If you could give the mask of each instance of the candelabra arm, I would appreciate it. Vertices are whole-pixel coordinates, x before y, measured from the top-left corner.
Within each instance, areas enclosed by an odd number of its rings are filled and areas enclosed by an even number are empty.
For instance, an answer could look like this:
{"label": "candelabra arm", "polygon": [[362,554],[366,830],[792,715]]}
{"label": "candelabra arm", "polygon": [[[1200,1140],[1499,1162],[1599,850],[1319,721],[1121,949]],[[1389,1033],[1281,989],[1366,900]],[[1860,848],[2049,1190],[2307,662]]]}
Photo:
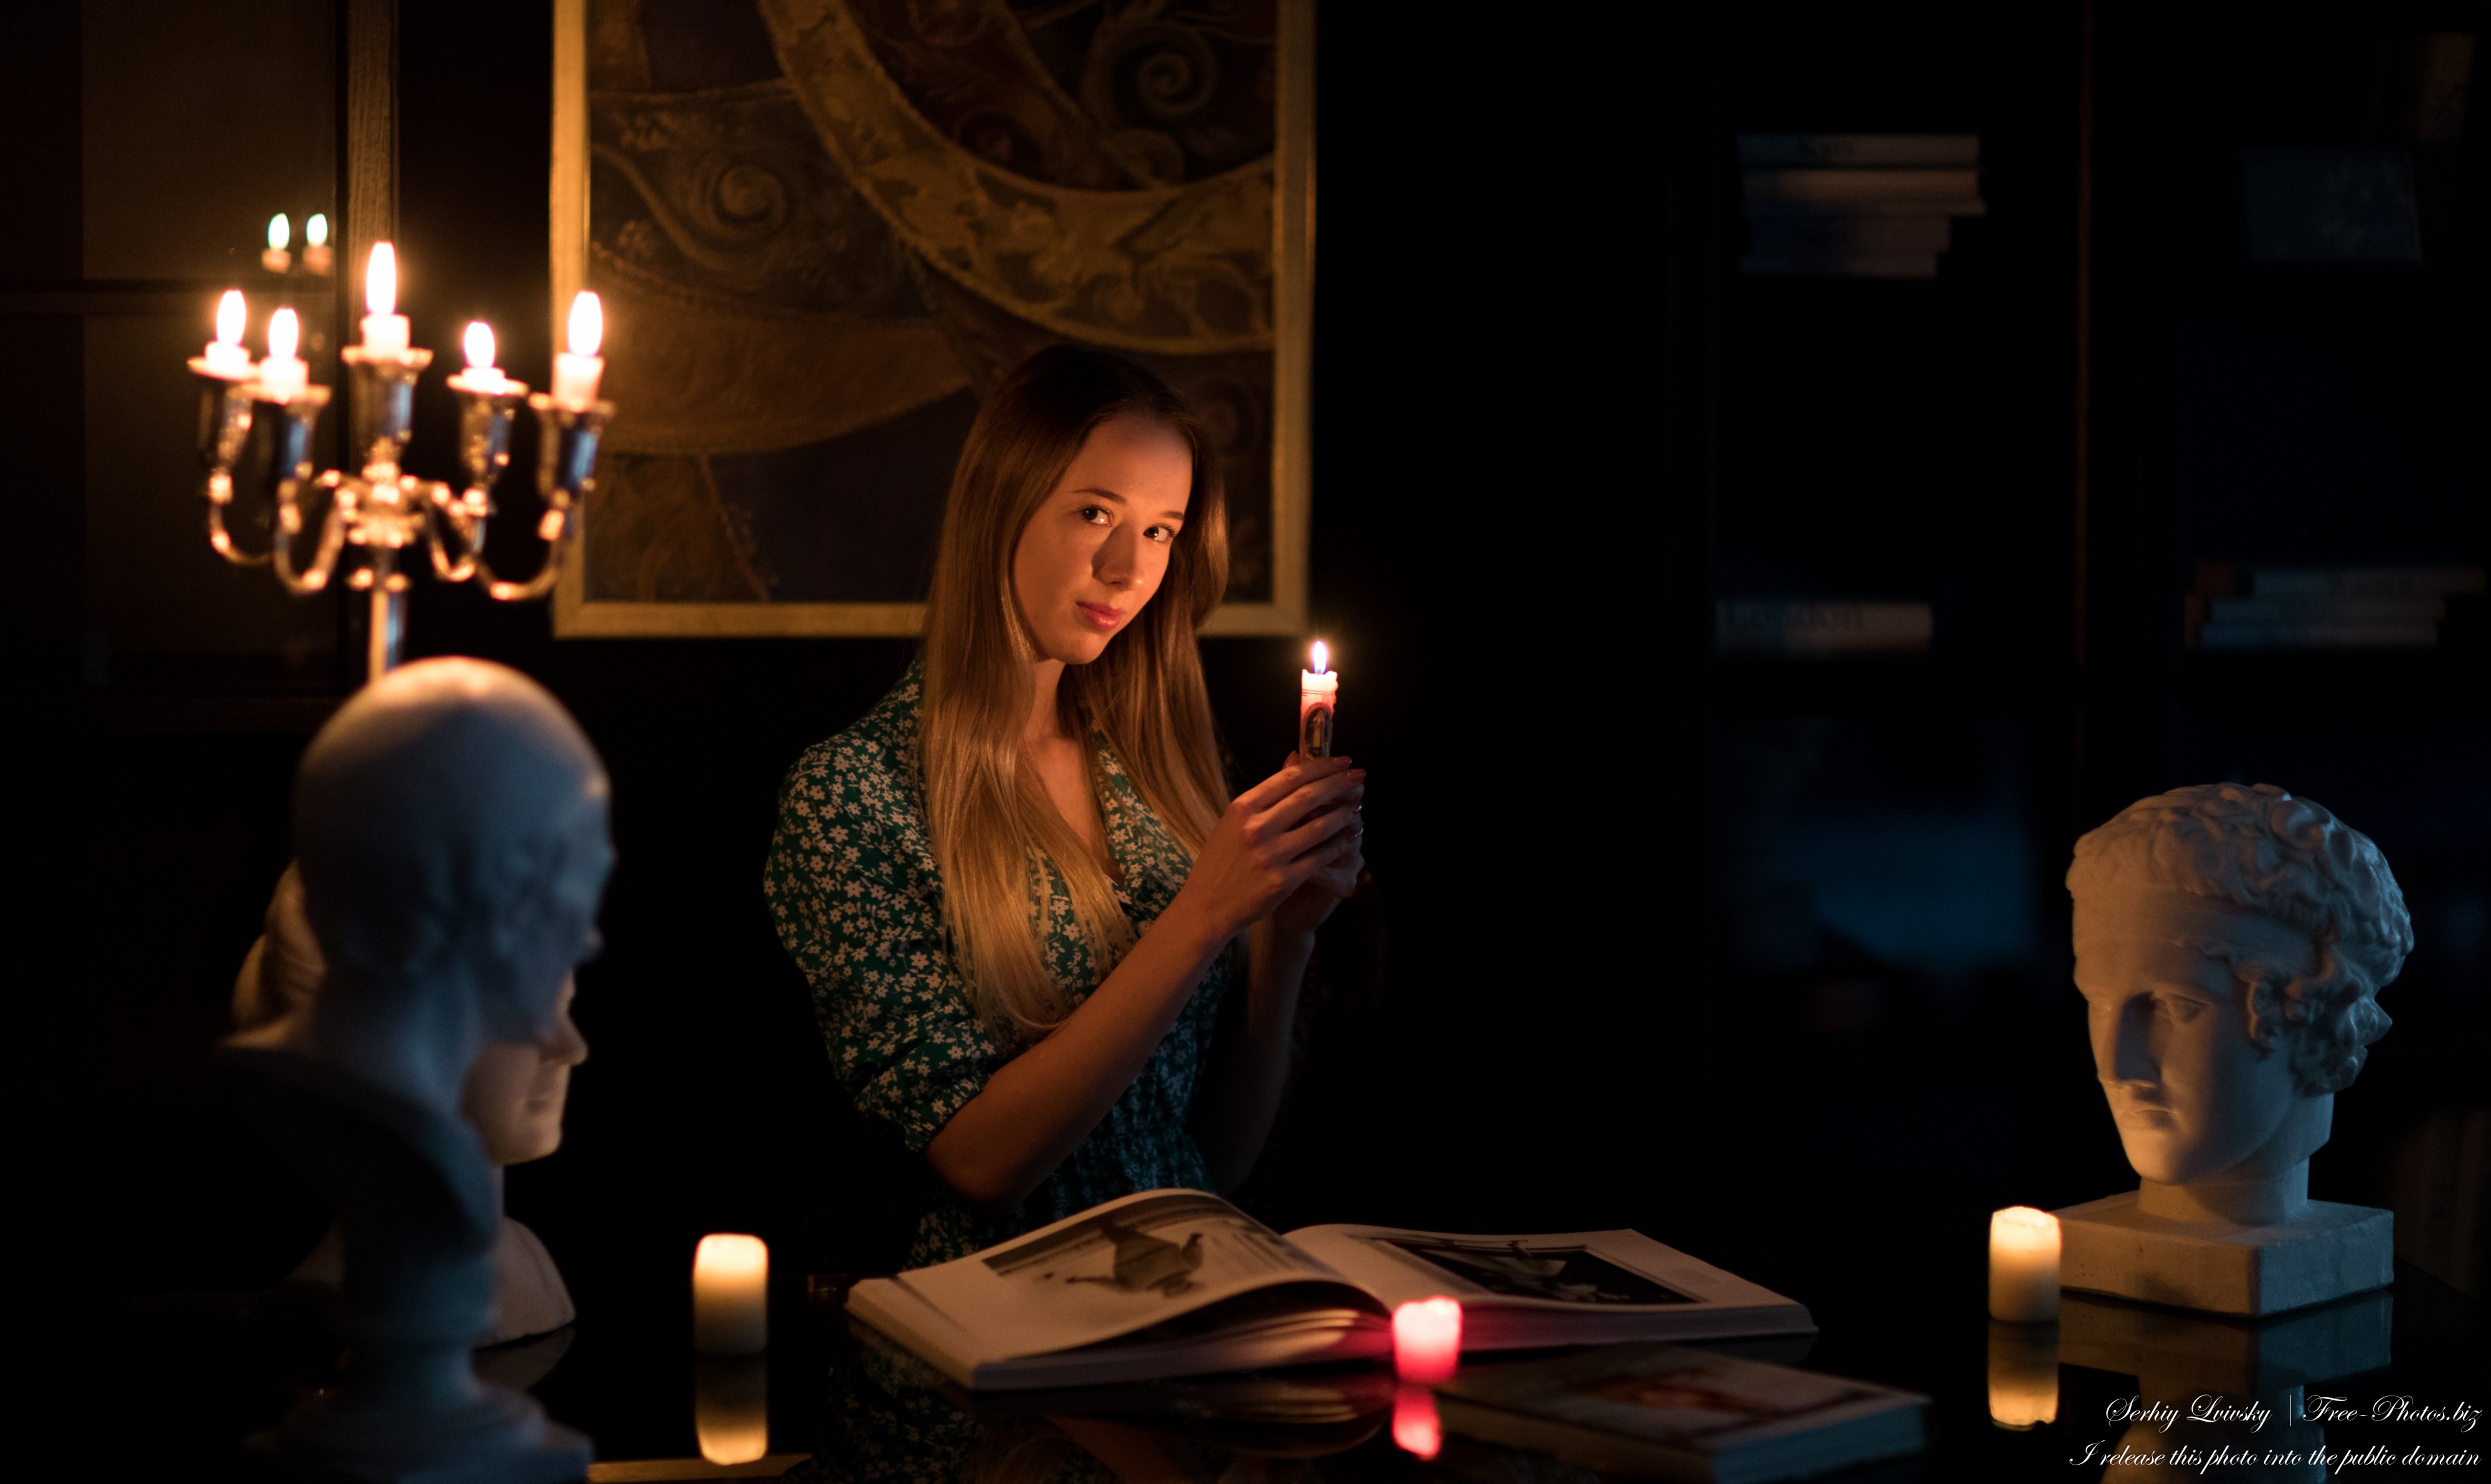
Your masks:
{"label": "candelabra arm", "polygon": [[249,553],[239,549],[226,529],[225,512],[232,500],[232,482],[229,470],[215,470],[208,477],[206,490],[208,504],[206,523],[212,547],[228,562],[236,567],[254,567],[269,564],[275,551]]}
{"label": "candelabra arm", "polygon": [[301,480],[289,480],[280,484],[278,497],[278,531],[272,549],[277,576],[288,591],[300,596],[322,591],[329,583],[346,536],[347,509],[355,495],[341,475],[334,471],[322,475],[316,482],[330,490],[332,497],[310,566],[298,571],[294,564],[292,546],[303,526],[298,495]]}
{"label": "candelabra arm", "polygon": [[541,421],[539,486],[545,508],[537,532],[548,549],[539,572],[523,582],[501,580],[479,557],[478,567],[488,582],[488,595],[497,600],[513,601],[540,599],[553,589],[577,532],[574,509],[593,489],[598,446],[602,425],[614,411],[611,402],[599,401],[586,408],[566,406],[541,393],[528,399]]}
{"label": "candelabra arm", "polygon": [[207,528],[213,548],[229,563],[242,567],[264,566],[270,559],[267,553],[252,554],[240,551],[225,527],[225,511],[233,497],[232,470],[253,426],[256,386],[249,378],[210,372],[202,359],[190,363],[201,393],[197,448],[206,474]]}
{"label": "candelabra arm", "polygon": [[[482,550],[492,503],[482,488],[471,488],[462,495],[454,495],[448,483],[431,482],[425,490],[435,517],[425,524],[434,573],[446,582],[464,582],[475,576],[482,567]],[[450,526],[457,538],[458,552],[454,557],[443,527]]]}

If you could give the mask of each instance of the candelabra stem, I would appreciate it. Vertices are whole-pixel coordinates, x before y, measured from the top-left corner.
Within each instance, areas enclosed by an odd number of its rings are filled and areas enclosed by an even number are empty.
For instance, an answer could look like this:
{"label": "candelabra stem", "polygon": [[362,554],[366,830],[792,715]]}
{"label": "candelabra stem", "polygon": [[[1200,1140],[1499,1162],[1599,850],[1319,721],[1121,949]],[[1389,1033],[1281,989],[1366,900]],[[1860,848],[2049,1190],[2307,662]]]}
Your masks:
{"label": "candelabra stem", "polygon": [[374,681],[397,666],[399,660],[406,606],[405,583],[395,573],[395,549],[384,546],[374,548],[370,572],[372,577],[367,659],[367,681]]}

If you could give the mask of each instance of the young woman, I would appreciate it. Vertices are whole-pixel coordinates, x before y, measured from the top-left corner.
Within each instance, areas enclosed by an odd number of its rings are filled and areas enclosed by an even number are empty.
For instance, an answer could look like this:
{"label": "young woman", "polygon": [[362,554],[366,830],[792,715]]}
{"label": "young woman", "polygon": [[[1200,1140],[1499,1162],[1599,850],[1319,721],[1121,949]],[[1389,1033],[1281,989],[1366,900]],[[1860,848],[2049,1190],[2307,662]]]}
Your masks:
{"label": "young woman", "polygon": [[969,434],[949,496],[919,663],[865,719],[801,757],[785,785],[765,886],[781,941],[807,975],[836,1073],[864,1114],[889,1121],[940,1178],[910,1250],[911,1266],[947,1260],[1120,1195],[1163,1186],[1232,1187],[1248,1174],[1271,1128],[1313,931],[1352,889],[1361,869],[1363,773],[1344,758],[1299,760],[1231,800],[1222,781],[1194,634],[1226,584],[1222,499],[1196,418],[1181,396],[1138,365],[1102,353],[1059,346],[1035,356],[995,388]]}

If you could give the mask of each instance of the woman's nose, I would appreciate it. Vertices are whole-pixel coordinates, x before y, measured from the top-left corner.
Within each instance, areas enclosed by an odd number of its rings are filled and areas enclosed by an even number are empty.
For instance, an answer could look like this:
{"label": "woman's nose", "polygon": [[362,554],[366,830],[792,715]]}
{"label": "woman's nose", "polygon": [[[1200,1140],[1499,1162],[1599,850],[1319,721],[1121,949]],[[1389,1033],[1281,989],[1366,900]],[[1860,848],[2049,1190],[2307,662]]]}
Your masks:
{"label": "woman's nose", "polygon": [[1130,526],[1121,526],[1110,533],[1094,559],[1094,573],[1101,582],[1117,587],[1129,585],[1137,576],[1138,538]]}

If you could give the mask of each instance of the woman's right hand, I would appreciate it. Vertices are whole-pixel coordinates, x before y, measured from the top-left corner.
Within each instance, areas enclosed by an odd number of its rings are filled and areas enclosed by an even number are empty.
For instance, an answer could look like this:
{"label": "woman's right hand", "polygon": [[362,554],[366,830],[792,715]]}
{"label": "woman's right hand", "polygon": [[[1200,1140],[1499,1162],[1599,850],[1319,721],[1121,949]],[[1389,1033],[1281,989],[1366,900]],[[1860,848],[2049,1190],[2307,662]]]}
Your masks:
{"label": "woman's right hand", "polygon": [[1183,908],[1199,917],[1221,943],[1267,915],[1329,863],[1329,846],[1343,832],[1357,827],[1366,774],[1344,756],[1295,762],[1234,799],[1199,853],[1172,912]]}

